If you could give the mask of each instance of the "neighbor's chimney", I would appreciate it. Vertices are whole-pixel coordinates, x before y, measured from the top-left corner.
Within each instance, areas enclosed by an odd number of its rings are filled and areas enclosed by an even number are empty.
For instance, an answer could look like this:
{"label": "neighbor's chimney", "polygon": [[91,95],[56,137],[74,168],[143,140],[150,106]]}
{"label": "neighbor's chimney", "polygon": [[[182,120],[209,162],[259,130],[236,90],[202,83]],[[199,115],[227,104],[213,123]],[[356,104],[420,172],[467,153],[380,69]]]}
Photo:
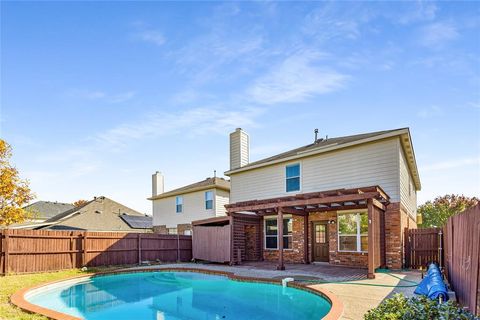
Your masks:
{"label": "neighbor's chimney", "polygon": [[230,134],[230,170],[236,169],[246,165],[249,163],[249,138],[248,134],[244,132],[241,128],[237,128],[235,131]]}
{"label": "neighbor's chimney", "polygon": [[163,193],[164,191],[164,177],[161,172],[157,171],[152,175],[152,197],[156,196]]}

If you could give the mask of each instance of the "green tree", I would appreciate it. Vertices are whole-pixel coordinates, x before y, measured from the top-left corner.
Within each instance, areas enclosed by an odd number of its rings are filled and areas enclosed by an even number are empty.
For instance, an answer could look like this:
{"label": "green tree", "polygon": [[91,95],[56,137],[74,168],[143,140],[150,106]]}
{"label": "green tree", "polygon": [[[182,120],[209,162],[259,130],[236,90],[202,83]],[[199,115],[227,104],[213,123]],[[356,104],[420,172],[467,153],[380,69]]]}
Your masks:
{"label": "green tree", "polygon": [[21,208],[34,198],[34,196],[29,188],[28,181],[20,179],[17,169],[10,164],[11,152],[11,148],[9,144],[1,138],[0,141],[0,226],[5,225],[9,225],[13,223],[23,222],[27,215],[26,211]]}
{"label": "green tree", "polygon": [[462,195],[447,195],[435,198],[434,201],[428,201],[418,207],[417,211],[422,217],[422,221],[421,228],[438,227],[442,227],[447,222],[448,218],[465,210],[477,204],[480,201],[475,197],[466,197]]}

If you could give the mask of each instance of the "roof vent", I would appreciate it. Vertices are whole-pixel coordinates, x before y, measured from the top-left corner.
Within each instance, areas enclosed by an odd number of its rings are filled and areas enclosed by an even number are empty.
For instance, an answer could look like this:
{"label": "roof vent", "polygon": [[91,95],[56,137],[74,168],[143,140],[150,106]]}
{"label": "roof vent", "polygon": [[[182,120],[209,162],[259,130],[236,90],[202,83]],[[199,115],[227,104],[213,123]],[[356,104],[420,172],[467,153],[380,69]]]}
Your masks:
{"label": "roof vent", "polygon": [[314,131],[315,139],[314,137],[315,141],[314,139],[314,144],[318,144],[319,142],[323,141],[323,138],[318,139],[318,134],[319,130],[316,128]]}

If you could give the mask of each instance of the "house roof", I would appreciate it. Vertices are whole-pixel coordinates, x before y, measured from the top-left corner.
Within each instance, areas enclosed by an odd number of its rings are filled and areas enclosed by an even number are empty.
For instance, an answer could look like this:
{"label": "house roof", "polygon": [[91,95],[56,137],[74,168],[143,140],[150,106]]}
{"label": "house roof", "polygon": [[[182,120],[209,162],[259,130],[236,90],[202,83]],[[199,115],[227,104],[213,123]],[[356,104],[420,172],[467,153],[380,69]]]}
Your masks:
{"label": "house roof", "polygon": [[36,216],[33,218],[40,219],[48,219],[53,217],[61,213],[74,208],[74,205],[69,203],[54,202],[48,201],[38,201],[24,207],[23,209],[30,212]]}
{"label": "house roof", "polygon": [[152,218],[130,208],[122,204],[103,196],[99,196],[84,204],[61,213],[43,222],[37,223],[31,222],[20,225],[12,225],[8,228],[17,229],[38,229],[61,230],[78,230],[101,231],[138,232],[144,232],[152,228]]}
{"label": "house roof", "polygon": [[55,222],[63,219],[73,214],[74,213],[79,211],[80,209],[85,207],[94,201],[96,200],[90,200],[92,201],[88,201],[82,205],[77,207],[74,207],[68,210],[58,214],[45,221],[46,222]]}
{"label": "house roof", "polygon": [[266,158],[250,163],[242,167],[224,172],[227,176],[238,173],[292,160],[335,150],[346,148],[357,145],[394,137],[399,135],[408,162],[409,168],[413,178],[417,190],[421,190],[421,185],[417,167],[412,143],[409,128],[398,128],[400,129],[387,130],[353,135],[338,137],[334,137],[326,139],[319,139],[314,143],[310,144],[294,149]]}
{"label": "house roof", "polygon": [[148,200],[154,200],[183,194],[188,193],[210,189],[214,188],[217,189],[221,189],[226,191],[230,191],[230,181],[223,178],[214,177],[210,177],[198,182],[179,188],[163,193],[153,197],[148,198]]}

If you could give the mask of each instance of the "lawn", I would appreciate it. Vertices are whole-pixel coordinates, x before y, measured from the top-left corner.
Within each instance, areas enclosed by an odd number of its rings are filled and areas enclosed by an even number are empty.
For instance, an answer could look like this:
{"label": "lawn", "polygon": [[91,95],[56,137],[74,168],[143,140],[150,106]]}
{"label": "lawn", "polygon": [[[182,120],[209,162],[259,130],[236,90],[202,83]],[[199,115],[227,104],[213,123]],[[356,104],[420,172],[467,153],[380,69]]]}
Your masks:
{"label": "lawn", "polygon": [[67,270],[63,271],[42,273],[33,274],[13,275],[2,277],[0,277],[0,319],[3,320],[19,319],[24,320],[45,320],[49,318],[42,316],[28,313],[9,303],[10,296],[17,291],[23,288],[37,285],[43,283],[53,281],[78,275],[110,270],[113,268],[92,268],[85,272],[78,269]]}

